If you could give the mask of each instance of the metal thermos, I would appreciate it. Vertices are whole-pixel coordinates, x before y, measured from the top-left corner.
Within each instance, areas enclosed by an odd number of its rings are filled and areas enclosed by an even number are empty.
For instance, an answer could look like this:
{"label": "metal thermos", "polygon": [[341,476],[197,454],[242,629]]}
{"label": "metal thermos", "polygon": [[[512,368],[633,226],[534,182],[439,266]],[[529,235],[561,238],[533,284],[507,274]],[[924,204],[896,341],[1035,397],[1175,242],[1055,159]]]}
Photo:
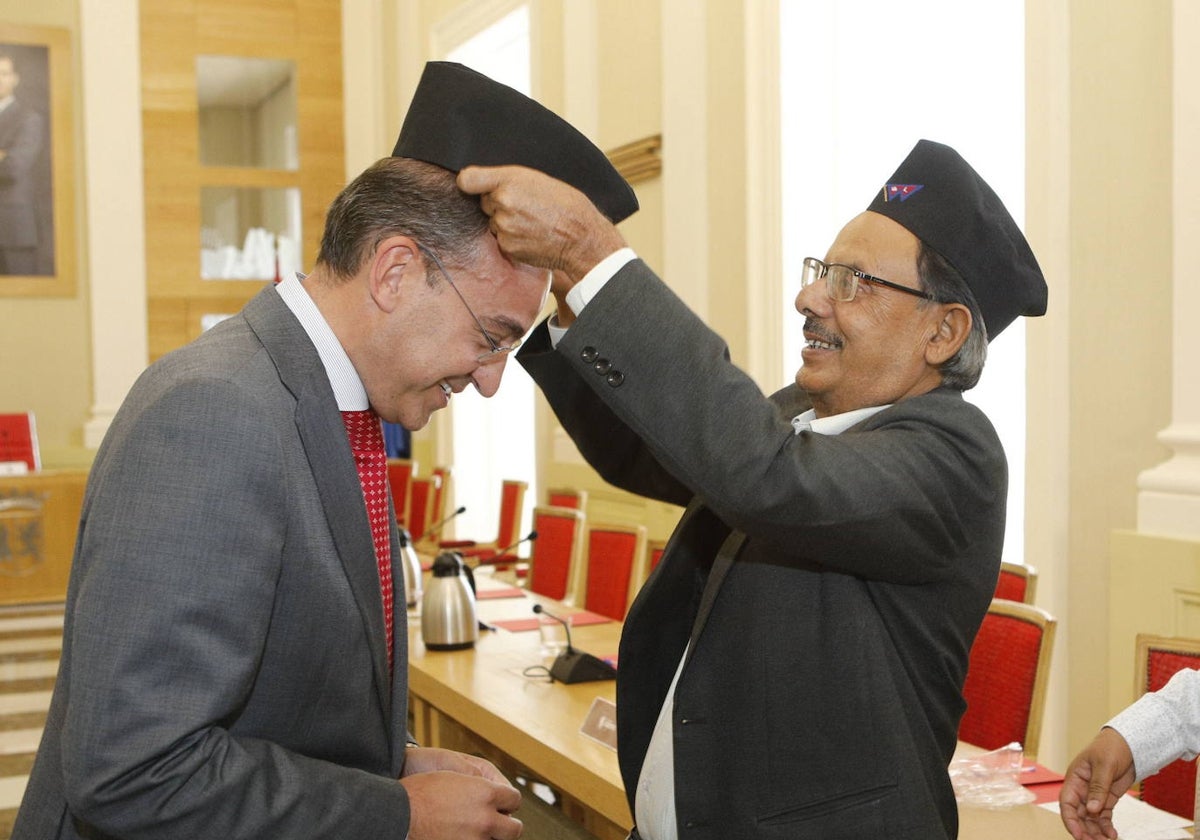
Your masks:
{"label": "metal thermos", "polygon": [[469,580],[470,572],[459,553],[445,551],[435,559],[432,568],[432,575],[424,592],[421,603],[421,617],[422,637],[426,648],[433,650],[456,650],[472,647],[478,636],[478,626],[475,595]]}
{"label": "metal thermos", "polygon": [[420,561],[412,542],[411,535],[407,529],[399,529],[399,541],[404,580],[405,602],[408,607],[416,607],[422,597],[422,571]]}

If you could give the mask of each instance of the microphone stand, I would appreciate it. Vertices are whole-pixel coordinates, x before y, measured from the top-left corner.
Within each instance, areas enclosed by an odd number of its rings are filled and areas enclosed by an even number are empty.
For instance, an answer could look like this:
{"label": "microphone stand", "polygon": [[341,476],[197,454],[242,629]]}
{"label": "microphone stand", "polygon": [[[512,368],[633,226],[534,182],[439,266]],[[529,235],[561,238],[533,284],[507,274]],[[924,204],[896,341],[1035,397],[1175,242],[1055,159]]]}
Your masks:
{"label": "microphone stand", "polygon": [[458,508],[448,516],[426,529],[420,538],[421,543],[433,539],[442,529],[447,524],[453,519],[466,511],[465,505]]}
{"label": "microphone stand", "polygon": [[523,543],[528,541],[532,542],[538,538],[538,533],[536,528],[527,535],[508,546],[495,552],[489,559],[480,562],[495,563],[516,561],[518,557],[507,558],[508,553]]}
{"label": "microphone stand", "polygon": [[574,648],[571,639],[569,622],[545,610],[541,604],[534,604],[533,613],[543,615],[563,625],[566,632],[567,644],[566,649],[557,656],[550,669],[551,678],[565,684],[615,679],[617,673],[615,668],[597,657]]}

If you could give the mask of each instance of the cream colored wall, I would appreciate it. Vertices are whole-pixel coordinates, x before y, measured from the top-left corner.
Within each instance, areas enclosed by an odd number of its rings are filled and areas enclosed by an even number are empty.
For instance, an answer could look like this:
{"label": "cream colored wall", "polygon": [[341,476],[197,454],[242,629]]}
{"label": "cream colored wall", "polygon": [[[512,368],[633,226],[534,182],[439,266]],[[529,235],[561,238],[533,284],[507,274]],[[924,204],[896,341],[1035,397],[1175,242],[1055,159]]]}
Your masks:
{"label": "cream colored wall", "polygon": [[[1092,735],[1114,709],[1110,690],[1110,653],[1100,641],[1108,637],[1110,533],[1136,525],[1136,475],[1167,455],[1154,437],[1170,420],[1171,302],[1171,52],[1170,3],[1111,0],[1027,3],[1030,27],[1028,228],[1033,245],[1046,266],[1050,288],[1050,315],[1029,323],[1029,385],[1027,561],[1040,568],[1039,601],[1061,620],[1043,752],[1048,763],[1061,764]],[[1111,655],[1132,657],[1132,648]]]}
{"label": "cream colored wall", "polygon": [[[83,196],[76,197],[76,293],[70,298],[0,298],[0,412],[35,411],[44,468],[74,467],[90,463],[90,453],[83,448],[83,425],[88,417],[92,387],[91,374],[89,290]],[[77,0],[47,0],[35,4],[24,0],[0,0],[0,20],[6,23],[63,28],[72,32],[73,66],[80,66],[78,34],[79,16]],[[75,114],[76,136],[72,145],[76,153],[75,172],[82,172],[82,121],[79,117],[82,100],[78,87],[67,82]]]}

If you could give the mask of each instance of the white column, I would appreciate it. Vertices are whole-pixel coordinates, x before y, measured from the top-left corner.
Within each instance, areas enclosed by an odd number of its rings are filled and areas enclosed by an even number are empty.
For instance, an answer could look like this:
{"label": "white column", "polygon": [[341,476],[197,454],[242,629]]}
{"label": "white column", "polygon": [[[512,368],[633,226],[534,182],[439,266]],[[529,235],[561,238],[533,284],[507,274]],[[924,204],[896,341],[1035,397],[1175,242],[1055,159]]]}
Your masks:
{"label": "white column", "polygon": [[90,285],[93,385],[91,414],[84,427],[84,446],[96,448],[134,380],[146,366],[148,355],[142,137],[141,125],[139,13],[137,0],[79,0],[83,125],[87,244],[87,276]]}
{"label": "white column", "polygon": [[1169,460],[1139,475],[1138,530],[1142,533],[1200,539],[1200,331],[1194,326],[1200,315],[1200,127],[1200,56],[1193,47],[1200,41],[1200,5],[1192,0],[1175,0],[1173,10],[1174,63],[1173,78],[1174,155],[1173,160],[1174,197],[1173,202],[1173,405],[1171,425],[1159,434],[1158,439],[1173,451]]}
{"label": "white column", "polygon": [[779,36],[780,16],[778,0],[744,0],[745,19],[746,185],[746,268],[748,357],[745,370],[769,393],[790,379],[783,371],[783,304],[781,152],[781,125]]}
{"label": "white column", "polygon": [[662,113],[663,277],[696,313],[705,318],[709,310],[709,201],[708,72],[707,1],[703,0],[663,0],[661,9],[662,65]]}
{"label": "white column", "polygon": [[[562,7],[562,42],[566,47],[563,54],[564,94],[563,117],[586,136],[596,142],[599,135],[599,95],[600,81],[599,48],[597,40],[599,11],[595,0],[572,0]],[[539,41],[538,25],[540,18],[535,14],[531,21],[531,43],[537,45]],[[541,51],[535,48],[531,53],[535,63],[531,68],[531,77],[536,81],[541,78],[541,72],[535,61]]]}

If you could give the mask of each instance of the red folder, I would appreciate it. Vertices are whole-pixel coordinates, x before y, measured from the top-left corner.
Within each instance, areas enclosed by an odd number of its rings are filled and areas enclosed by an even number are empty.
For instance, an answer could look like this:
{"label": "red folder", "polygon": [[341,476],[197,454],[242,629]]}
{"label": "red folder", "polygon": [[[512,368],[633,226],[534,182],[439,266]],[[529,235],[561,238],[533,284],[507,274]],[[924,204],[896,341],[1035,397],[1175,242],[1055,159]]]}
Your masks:
{"label": "red folder", "polygon": [[12,414],[0,414],[0,462],[24,462],[30,471],[40,470],[40,460],[33,412]]}

